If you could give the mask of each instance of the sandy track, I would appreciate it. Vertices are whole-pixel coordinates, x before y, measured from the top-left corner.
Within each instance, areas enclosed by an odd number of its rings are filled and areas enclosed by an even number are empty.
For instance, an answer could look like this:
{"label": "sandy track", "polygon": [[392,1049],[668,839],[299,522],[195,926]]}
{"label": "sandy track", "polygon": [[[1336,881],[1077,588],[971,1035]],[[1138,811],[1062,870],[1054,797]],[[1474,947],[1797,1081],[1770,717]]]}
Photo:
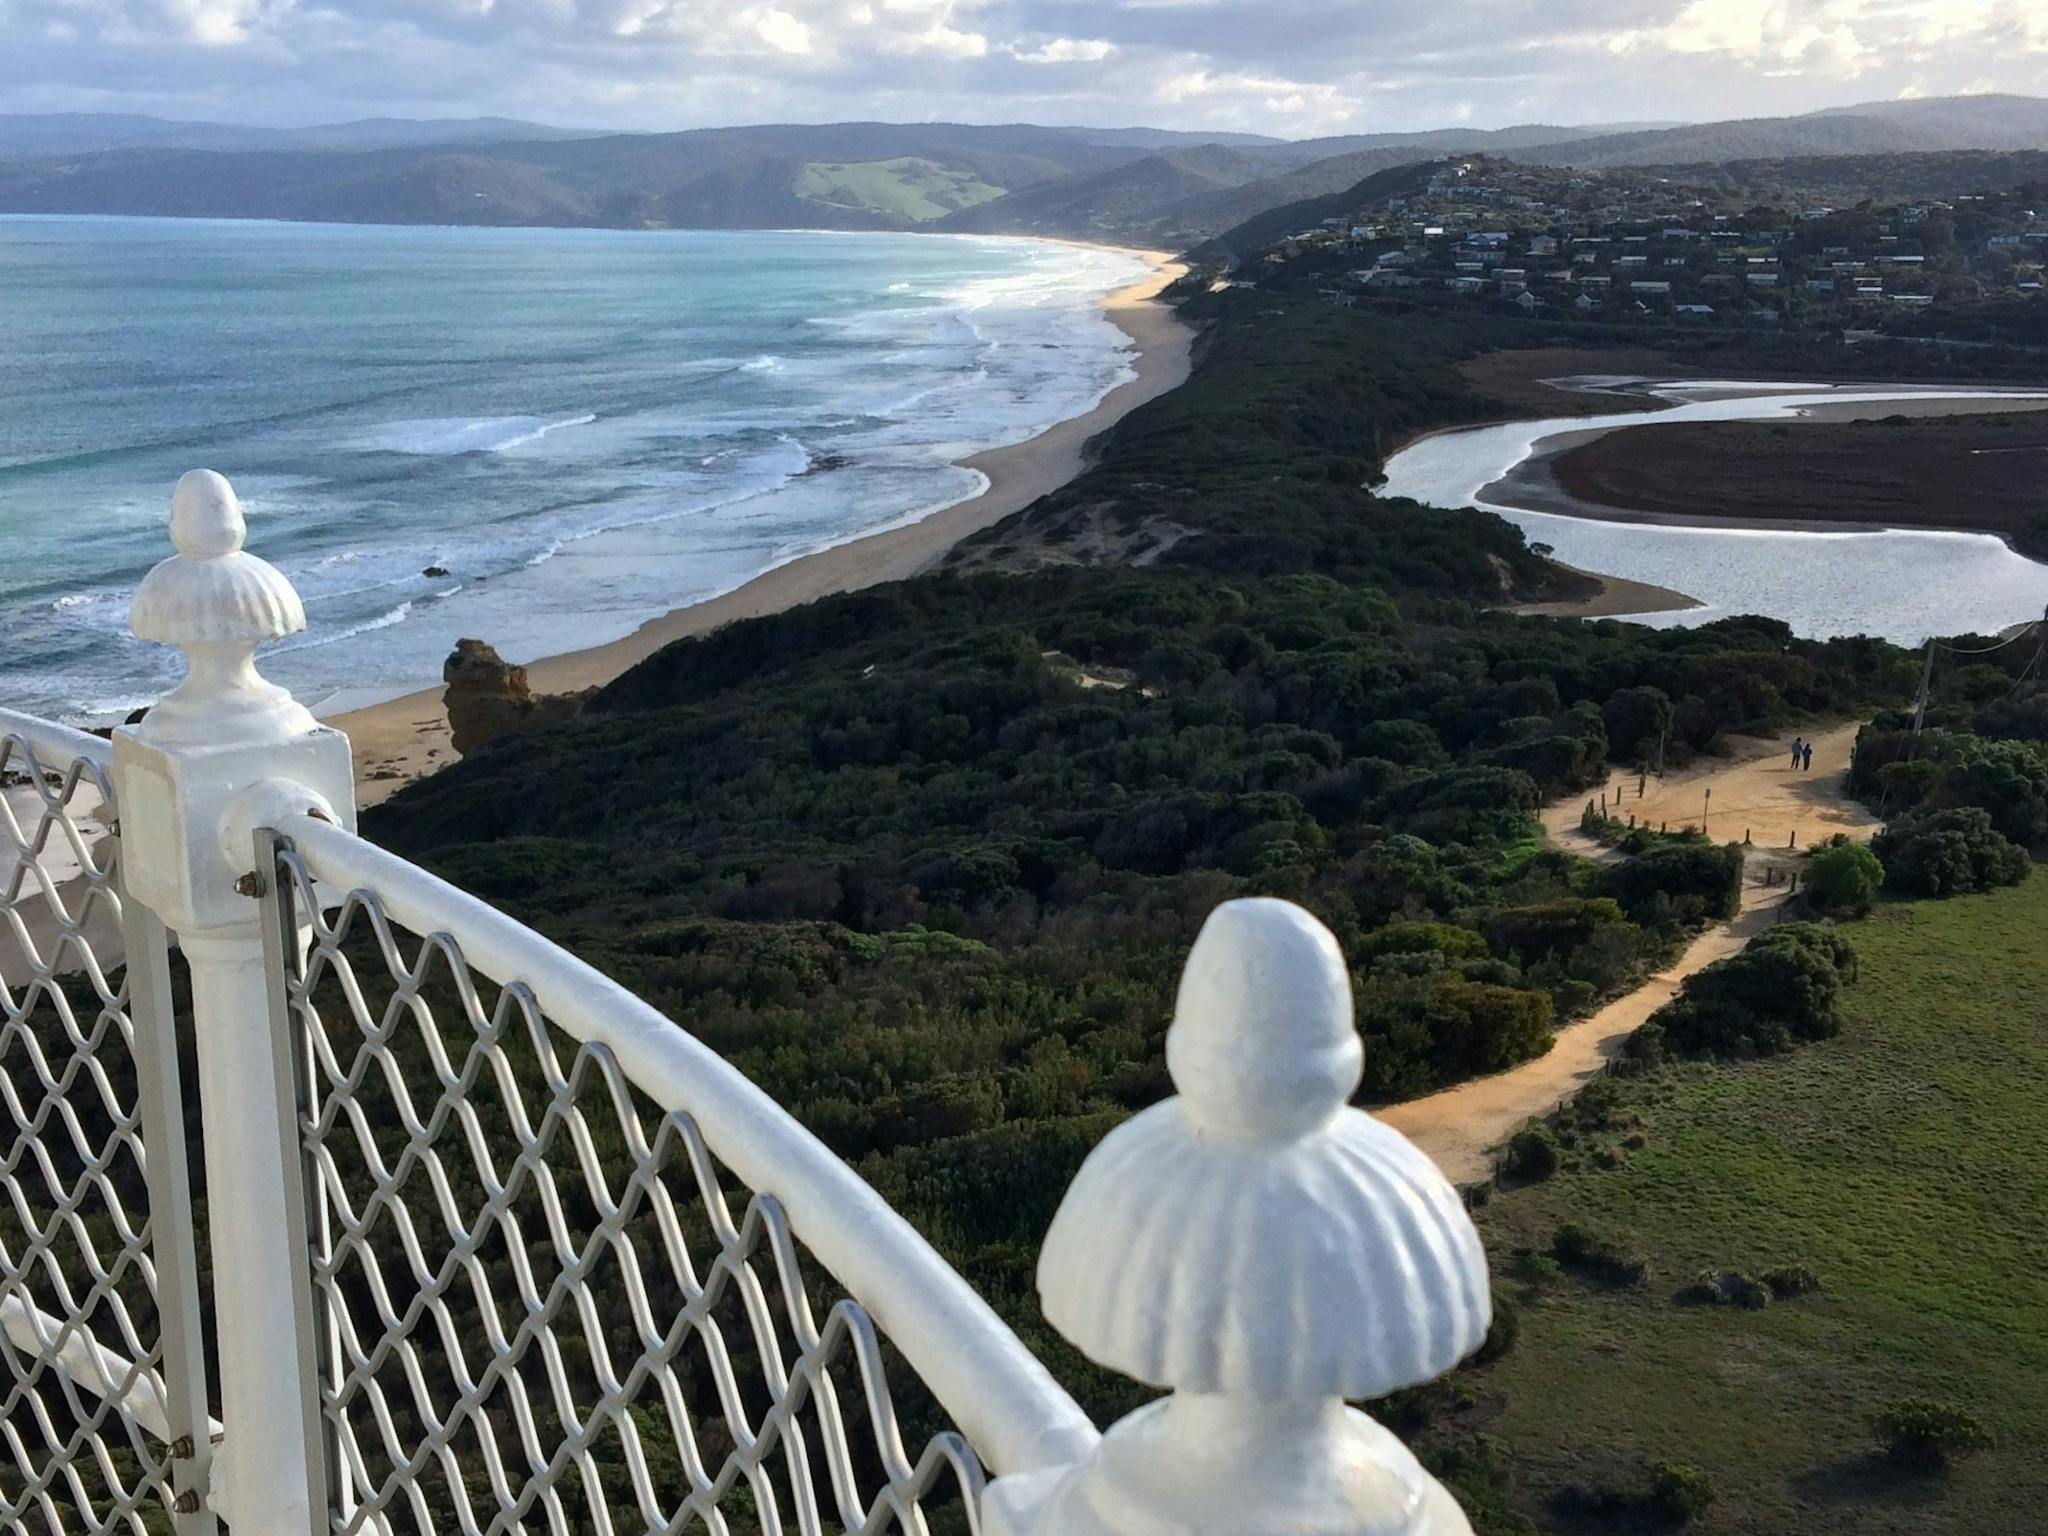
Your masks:
{"label": "sandy track", "polygon": [[[1789,887],[1760,885],[1761,870],[1801,858],[1805,849],[1837,832],[1866,838],[1879,823],[1846,795],[1846,773],[1857,729],[1853,724],[1814,734],[1814,768],[1794,773],[1787,743],[1744,741],[1737,761],[1717,760],[1648,784],[1638,800],[1636,775],[1614,774],[1606,788],[1610,796],[1626,793],[1622,811],[1653,822],[1697,825],[1713,788],[1709,829],[1717,838],[1739,839],[1748,827],[1756,839],[1745,874],[1743,909],[1735,919],[1708,928],[1692,941],[1674,965],[1653,975],[1642,987],[1558,1031],[1552,1051],[1517,1068],[1375,1112],[1377,1117],[1409,1137],[1457,1184],[1486,1179],[1493,1168],[1493,1152],[1524,1120],[1551,1112],[1601,1072],[1629,1036],[1674,995],[1685,978],[1736,952],[1776,921]],[[1613,852],[1578,831],[1584,797],[1546,807],[1541,818],[1551,841],[1587,856],[1611,857]],[[1796,832],[1799,854],[1785,846]]]}

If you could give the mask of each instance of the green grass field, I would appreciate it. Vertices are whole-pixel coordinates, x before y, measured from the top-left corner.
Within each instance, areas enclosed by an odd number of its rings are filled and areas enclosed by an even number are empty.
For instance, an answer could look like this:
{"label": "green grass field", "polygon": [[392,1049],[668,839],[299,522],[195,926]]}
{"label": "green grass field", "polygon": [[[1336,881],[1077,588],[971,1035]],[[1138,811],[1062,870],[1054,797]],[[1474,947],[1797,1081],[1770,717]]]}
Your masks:
{"label": "green grass field", "polygon": [[[1752,1065],[1672,1067],[1627,1089],[1643,1113],[1648,1143],[1610,1171],[1585,1166],[1493,1199],[1479,1217],[1499,1272],[1518,1244],[1546,1248],[1559,1223],[1572,1220],[1623,1234],[1653,1265],[1649,1283],[1637,1290],[1600,1290],[1568,1277],[1531,1292],[1497,1272],[1499,1293],[1524,1303],[1520,1341],[1502,1362],[1470,1378],[1477,1397],[1464,1416],[1502,1442],[1517,1473],[1516,1503],[1545,1531],[1627,1531],[1627,1522],[1567,1518],[1553,1496],[1570,1483],[1642,1480],[1644,1466],[1661,1458],[1696,1465],[1712,1475],[1718,1502],[1692,1531],[1989,1536],[2048,1531],[2048,875],[2013,890],[1940,902],[1888,905],[1848,929],[1861,960],[1848,1029],[1837,1039]],[[1865,1415],[1892,1399],[1917,1393],[1951,1399],[1975,1411],[1997,1435],[1996,1448],[1940,1480],[1896,1474],[1875,1457]],[[1758,1311],[1678,1305],[1674,1293],[1702,1270],[1762,1271],[1792,1261],[1811,1266],[1826,1289]]]}
{"label": "green grass field", "polygon": [[1005,189],[983,182],[970,172],[917,157],[905,157],[888,160],[839,164],[815,162],[804,164],[792,188],[798,196],[838,206],[862,208],[921,223],[1001,197]]}

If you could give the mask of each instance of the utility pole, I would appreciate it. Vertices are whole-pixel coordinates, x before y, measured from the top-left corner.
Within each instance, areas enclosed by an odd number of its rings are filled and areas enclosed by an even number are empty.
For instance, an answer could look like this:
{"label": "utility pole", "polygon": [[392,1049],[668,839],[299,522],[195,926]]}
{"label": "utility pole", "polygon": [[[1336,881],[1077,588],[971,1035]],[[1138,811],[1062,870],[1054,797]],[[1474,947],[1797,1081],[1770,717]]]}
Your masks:
{"label": "utility pole", "polygon": [[1930,695],[1935,653],[1935,639],[1930,636],[1926,643],[1923,673],[1916,701],[1913,728],[1913,734],[1916,740],[1922,731]]}

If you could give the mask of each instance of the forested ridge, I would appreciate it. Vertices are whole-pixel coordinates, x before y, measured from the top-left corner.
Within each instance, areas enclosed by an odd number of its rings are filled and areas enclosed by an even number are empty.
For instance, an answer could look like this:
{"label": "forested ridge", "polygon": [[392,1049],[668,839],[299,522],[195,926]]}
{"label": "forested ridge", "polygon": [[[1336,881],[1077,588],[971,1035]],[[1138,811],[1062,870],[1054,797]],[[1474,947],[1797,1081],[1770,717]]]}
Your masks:
{"label": "forested ridge", "polygon": [[[1483,605],[1568,583],[1500,518],[1378,500],[1363,488],[1394,441],[1419,429],[1500,414],[1452,366],[1484,342],[1471,330],[1230,294],[1190,306],[1207,328],[1192,382],[1125,419],[1090,473],[993,534],[1008,563],[844,595],[669,647],[601,691],[578,723],[483,750],[365,817],[366,832],[513,912],[619,979],[722,1052],[861,1168],[1051,1360],[1094,1412],[1113,1411],[1130,1390],[1081,1363],[1039,1324],[1030,1279],[1035,1246],[1077,1163],[1115,1121],[1168,1091],[1160,1050],[1180,962],[1200,920],[1223,898],[1262,892],[1301,900],[1333,927],[1355,970],[1369,1101],[1404,1097],[1542,1052],[1555,1026],[1641,978],[1696,923],[1734,910],[1741,856],[1674,835],[1619,866],[1599,867],[1543,848],[1532,813],[1544,798],[1580,791],[1618,761],[1709,750],[1720,736],[1907,698],[1915,662],[1880,641],[1805,642],[1759,618],[1674,630],[1522,618]],[[1136,535],[1139,564],[1068,548],[1060,530],[1077,522]]]}

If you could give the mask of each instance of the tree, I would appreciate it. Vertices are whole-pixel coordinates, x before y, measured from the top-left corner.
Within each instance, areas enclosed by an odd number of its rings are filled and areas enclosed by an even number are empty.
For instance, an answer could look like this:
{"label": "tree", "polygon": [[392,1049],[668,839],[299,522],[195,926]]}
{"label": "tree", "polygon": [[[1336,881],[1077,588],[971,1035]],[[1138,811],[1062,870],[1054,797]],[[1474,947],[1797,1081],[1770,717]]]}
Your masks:
{"label": "tree", "polygon": [[1873,839],[1873,852],[1884,868],[1887,887],[1902,894],[1941,897],[2017,884],[2026,878],[2032,867],[2025,851],[1995,830],[1990,813],[1974,806],[1943,809],[1921,808],[1897,816]]}
{"label": "tree", "polygon": [[1675,722],[1675,712],[1669,697],[1662,689],[1652,686],[1623,688],[1610,695],[1601,710],[1607,732],[1610,755],[1618,762],[1652,762]]}
{"label": "tree", "polygon": [[1806,889],[1812,906],[1823,912],[1848,912],[1859,916],[1868,911],[1885,878],[1885,867],[1869,849],[1839,837],[1813,854],[1806,871]]}
{"label": "tree", "polygon": [[1841,990],[1855,975],[1854,949],[1836,931],[1816,924],[1795,922],[1772,929],[1737,954],[1717,962],[1686,979],[1677,998],[1652,1016],[1673,1049],[1686,1054],[1722,1057],[1762,1056],[1786,1051],[1796,1043],[1827,1038],[1839,1032]]}
{"label": "tree", "polygon": [[1732,918],[1739,909],[1744,856],[1739,846],[1719,846],[1701,841],[1664,844],[1610,868],[1602,883],[1633,921],[1644,923]]}

